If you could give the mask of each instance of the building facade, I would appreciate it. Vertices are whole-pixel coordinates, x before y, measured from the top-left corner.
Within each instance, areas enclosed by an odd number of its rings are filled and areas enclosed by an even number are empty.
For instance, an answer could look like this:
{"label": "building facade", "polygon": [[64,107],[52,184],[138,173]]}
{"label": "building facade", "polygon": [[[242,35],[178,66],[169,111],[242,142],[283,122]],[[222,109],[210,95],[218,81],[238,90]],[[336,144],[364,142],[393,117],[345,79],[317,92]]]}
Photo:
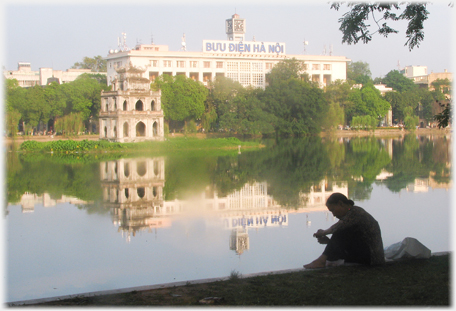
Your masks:
{"label": "building facade", "polygon": [[[39,71],[31,71],[31,64],[26,62],[18,62],[18,70],[12,71],[8,70],[4,71],[4,75],[5,79],[16,79],[18,82],[20,87],[32,87],[36,85],[44,86],[49,84],[54,81],[60,84],[71,82],[75,80],[80,75],[85,73],[94,74],[90,69],[67,69],[66,71],[58,70],[54,70],[51,68],[39,68]],[[97,74],[107,74],[103,73],[97,72]]]}
{"label": "building facade", "polygon": [[118,142],[135,142],[151,140],[164,140],[164,118],[163,111],[161,107],[161,91],[151,91],[149,79],[143,77],[145,69],[135,67],[131,65],[116,68],[117,75],[112,81],[111,91],[101,92],[101,109],[99,115],[99,119],[100,139]]}
{"label": "building facade", "polygon": [[108,85],[112,84],[116,74],[116,69],[129,63],[146,68],[145,77],[152,83],[158,76],[166,74],[174,76],[183,75],[201,82],[205,85],[219,76],[223,76],[239,82],[244,86],[249,86],[265,88],[267,84],[266,77],[275,64],[286,59],[294,58],[304,62],[305,70],[312,80],[318,82],[321,87],[330,84],[333,80],[346,80],[346,65],[350,60],[343,56],[313,55],[286,55],[286,43],[272,42],[244,41],[246,26],[245,20],[234,14],[231,18],[226,20],[226,28],[227,40],[203,40],[203,47],[202,52],[187,52],[185,46],[185,41],[183,41],[183,48],[179,51],[169,51],[168,46],[151,44],[150,45],[140,44],[133,49],[110,50],[106,57],[107,63],[107,75]]}

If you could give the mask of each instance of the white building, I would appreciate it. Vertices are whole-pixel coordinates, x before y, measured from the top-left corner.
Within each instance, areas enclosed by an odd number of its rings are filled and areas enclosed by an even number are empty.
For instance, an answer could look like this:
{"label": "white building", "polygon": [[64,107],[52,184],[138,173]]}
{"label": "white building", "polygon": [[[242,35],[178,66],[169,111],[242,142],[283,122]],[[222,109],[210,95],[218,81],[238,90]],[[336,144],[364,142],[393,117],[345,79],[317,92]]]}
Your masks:
{"label": "white building", "polygon": [[[20,87],[32,87],[36,85],[40,85],[43,86],[55,81],[61,84],[71,82],[75,80],[80,75],[85,73],[94,74],[90,69],[67,69],[66,71],[58,70],[54,70],[51,68],[39,68],[39,71],[31,71],[31,64],[26,62],[18,62],[18,70],[14,71],[10,71],[8,70],[4,71],[4,75],[5,79],[16,79],[18,82]],[[105,73],[97,72],[97,74],[107,74]]]}
{"label": "white building", "polygon": [[322,87],[338,79],[346,80],[346,65],[351,60],[343,56],[313,55],[286,55],[286,43],[257,41],[243,41],[246,29],[246,21],[235,14],[230,19],[226,20],[226,28],[227,40],[203,40],[202,52],[187,52],[184,37],[181,51],[169,51],[167,45],[158,45],[152,44],[148,45],[140,44],[130,51],[125,46],[119,50],[110,50],[108,56],[104,57],[107,61],[107,78],[109,86],[116,77],[116,68],[130,64],[146,68],[145,77],[152,81],[162,74],[173,75],[184,75],[195,80],[200,81],[205,85],[219,76],[224,76],[240,82],[244,86],[263,87],[267,86],[266,75],[274,65],[283,60],[295,58],[304,62],[305,66],[305,72]]}
{"label": "white building", "polygon": [[427,71],[427,66],[416,65],[414,66],[407,66],[399,72],[404,75],[404,76],[413,80],[416,77],[422,76],[426,76],[428,74]]}

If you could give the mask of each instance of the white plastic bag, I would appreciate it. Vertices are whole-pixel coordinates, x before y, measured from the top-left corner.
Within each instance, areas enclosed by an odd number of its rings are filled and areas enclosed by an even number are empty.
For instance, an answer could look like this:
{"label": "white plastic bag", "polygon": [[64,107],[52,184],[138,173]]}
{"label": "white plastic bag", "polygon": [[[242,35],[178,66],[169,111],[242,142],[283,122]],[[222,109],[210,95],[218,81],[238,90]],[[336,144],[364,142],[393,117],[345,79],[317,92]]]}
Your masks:
{"label": "white plastic bag", "polygon": [[408,237],[401,242],[396,243],[391,245],[384,249],[385,258],[391,260],[396,260],[406,258],[431,258],[431,250],[418,241],[417,239]]}

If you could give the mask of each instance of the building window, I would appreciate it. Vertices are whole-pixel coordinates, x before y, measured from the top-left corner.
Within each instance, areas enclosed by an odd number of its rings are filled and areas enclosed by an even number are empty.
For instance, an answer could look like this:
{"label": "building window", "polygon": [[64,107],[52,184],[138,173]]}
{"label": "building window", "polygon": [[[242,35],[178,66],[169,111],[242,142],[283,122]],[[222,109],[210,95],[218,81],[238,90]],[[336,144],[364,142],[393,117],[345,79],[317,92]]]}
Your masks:
{"label": "building window", "polygon": [[320,65],[318,64],[313,64],[312,66],[312,70],[320,70]]}
{"label": "building window", "polygon": [[251,64],[252,66],[252,72],[263,72],[263,63],[257,62],[256,64],[255,62]]}
{"label": "building window", "polygon": [[227,70],[230,71],[236,71],[237,73],[238,69],[238,62],[227,62]]}
{"label": "building window", "polygon": [[171,67],[171,61],[165,60],[163,62],[163,67]]}
{"label": "building window", "polygon": [[308,64],[303,64],[303,68],[306,72],[307,71],[309,67]]}
{"label": "building window", "polygon": [[239,82],[243,85],[250,85],[251,83],[250,74],[248,73],[240,73],[240,77]]}
{"label": "building window", "polygon": [[210,62],[208,61],[204,61],[204,68],[210,68],[211,66],[210,67]]}
{"label": "building window", "polygon": [[273,65],[273,63],[266,63],[266,70],[268,70],[272,69]]}
{"label": "building window", "polygon": [[253,73],[252,76],[252,85],[256,86],[257,87],[263,87],[264,85],[264,75],[260,73]]}
{"label": "building window", "polygon": [[220,61],[216,62],[216,68],[223,68],[223,62],[218,62]]}
{"label": "building window", "polygon": [[151,60],[150,63],[151,66],[154,67],[158,67],[158,61],[156,60]]}
{"label": "building window", "polygon": [[324,64],[323,66],[323,70],[331,70],[331,65],[329,64]]}
{"label": "building window", "polygon": [[197,68],[198,66],[198,61],[190,61],[190,67],[193,68]]}
{"label": "building window", "polygon": [[240,62],[240,71],[243,72],[250,72],[250,62]]}
{"label": "building window", "polygon": [[185,61],[176,61],[176,66],[179,68],[184,68],[185,66]]}

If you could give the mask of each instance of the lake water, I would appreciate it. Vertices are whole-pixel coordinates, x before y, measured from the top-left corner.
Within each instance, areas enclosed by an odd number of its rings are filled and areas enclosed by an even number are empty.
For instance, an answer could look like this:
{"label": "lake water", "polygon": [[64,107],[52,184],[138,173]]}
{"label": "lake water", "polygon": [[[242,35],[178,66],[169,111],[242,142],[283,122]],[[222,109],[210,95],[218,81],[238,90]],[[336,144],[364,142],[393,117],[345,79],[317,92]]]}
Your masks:
{"label": "lake water", "polygon": [[322,139],[318,138],[286,139],[279,141],[264,141],[266,147],[260,150],[188,152],[177,155],[147,155],[124,157],[116,155],[83,156],[31,155],[7,152],[7,205],[4,212],[5,233],[6,302],[198,279],[229,276],[233,270],[242,274],[300,268],[320,255],[324,248],[311,235],[321,228],[326,229],[337,221],[323,204],[332,192],[344,193],[375,217],[380,224],[385,247],[409,237],[415,237],[434,252],[450,251],[451,140],[449,136],[409,136],[394,139],[356,138]]}

